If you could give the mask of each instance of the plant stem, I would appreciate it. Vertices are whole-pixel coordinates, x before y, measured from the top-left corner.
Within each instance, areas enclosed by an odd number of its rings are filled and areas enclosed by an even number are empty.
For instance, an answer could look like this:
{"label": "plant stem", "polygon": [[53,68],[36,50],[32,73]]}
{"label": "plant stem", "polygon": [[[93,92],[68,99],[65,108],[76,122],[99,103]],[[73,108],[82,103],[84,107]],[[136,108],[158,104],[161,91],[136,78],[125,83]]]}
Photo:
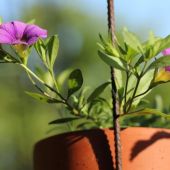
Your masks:
{"label": "plant stem", "polygon": [[[6,64],[11,63],[13,62],[4,61],[0,61],[0,64]],[[13,63],[15,63],[14,61]]]}
{"label": "plant stem", "polygon": [[147,62],[145,62],[144,66],[140,74],[137,78],[137,82],[133,93],[132,97],[129,102],[129,105],[127,111],[128,113],[131,108],[133,102],[136,97],[137,96],[135,96],[140,82],[141,80],[141,79],[145,73],[144,74],[145,67],[146,69]]}
{"label": "plant stem", "polygon": [[[42,89],[41,90],[41,86],[40,88],[33,79],[28,71],[26,69],[26,72],[32,84],[44,95],[49,98],[53,100],[58,100],[52,97]],[[62,104],[62,101],[61,102]]]}
{"label": "plant stem", "polygon": [[[77,110],[69,104],[68,100],[63,97],[60,93],[47,84],[42,80],[33,72],[25,65],[23,64],[19,64],[20,66],[24,68],[29,76],[30,79],[30,74],[32,76],[42,84],[49,88],[50,90],[54,92],[59,96],[62,101],[60,102],[62,103],[66,105],[67,105],[67,106],[73,113],[75,115],[79,114],[79,111]],[[32,79],[31,77],[30,81],[31,80],[34,85],[35,85],[35,83]],[[40,88],[39,90],[41,90]]]}
{"label": "plant stem", "polygon": [[139,94],[135,96],[134,95],[134,99],[143,95],[144,95],[152,89],[150,88],[147,89],[147,90],[142,93]]}
{"label": "plant stem", "polygon": [[127,95],[127,91],[128,87],[129,77],[130,77],[128,71],[126,71],[126,77],[125,90],[125,95],[124,93],[125,99],[125,104],[123,110],[124,108],[124,113],[126,113],[126,109]]}
{"label": "plant stem", "polygon": [[18,64],[26,70],[26,72],[27,72],[31,75],[42,84],[48,88],[53,92],[57,94],[60,98],[61,99],[64,101],[66,100],[60,93],[47,84],[42,80],[33,72],[25,65],[23,64]]}
{"label": "plant stem", "polygon": [[59,92],[59,90],[57,82],[55,78],[55,75],[53,70],[51,68],[49,71],[53,80],[56,90]]}
{"label": "plant stem", "polygon": [[138,86],[140,82],[141,78],[139,77],[137,80],[135,88],[131,99],[129,103],[129,105],[127,111],[128,113],[129,111],[130,110],[135,96],[138,88]]}
{"label": "plant stem", "polygon": [[[115,79],[115,74],[114,69],[115,68],[111,67],[111,71],[112,89],[112,95],[113,113],[113,118],[114,132],[115,150],[116,169],[117,170],[122,170],[122,159],[121,148],[120,131],[121,131],[119,121],[120,110],[119,109],[119,104],[117,91]],[[115,26],[114,9],[114,0],[107,0],[108,8],[108,23],[109,33],[111,34],[112,42],[114,45],[115,35]]]}

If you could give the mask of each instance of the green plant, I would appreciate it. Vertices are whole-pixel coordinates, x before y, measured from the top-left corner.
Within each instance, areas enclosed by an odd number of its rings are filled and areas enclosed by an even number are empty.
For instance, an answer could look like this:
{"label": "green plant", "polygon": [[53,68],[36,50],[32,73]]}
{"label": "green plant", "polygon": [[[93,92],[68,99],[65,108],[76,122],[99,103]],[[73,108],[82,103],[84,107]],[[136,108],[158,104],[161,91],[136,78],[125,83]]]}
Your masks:
{"label": "green plant", "polygon": [[[54,72],[54,65],[57,58],[59,47],[59,40],[57,35],[52,36],[47,38],[47,31],[42,29],[35,25],[31,24],[27,24],[17,21],[9,23],[1,24],[0,30],[2,33],[0,40],[1,45],[0,50],[0,63],[12,63],[21,66],[26,72],[31,82],[39,92],[25,92],[30,96],[38,100],[52,104],[57,104],[59,108],[64,109],[68,114],[62,118],[51,121],[49,124],[56,124],[61,125],[65,123],[69,123],[74,126],[74,130],[93,128],[113,127],[112,103],[112,99],[107,97],[103,97],[102,94],[105,89],[110,86],[111,82],[105,82],[89,93],[88,89],[86,87],[82,88],[83,84],[83,77],[80,69],[76,69],[72,71],[66,70],[58,75]],[[160,57],[159,54],[170,46],[170,36],[163,38],[156,37],[151,33],[148,41],[141,43],[136,36],[125,28],[122,33],[123,37],[123,41],[120,41],[118,37],[115,40],[114,46],[110,38],[107,42],[100,34],[101,43],[99,43],[100,49],[98,53],[101,59],[110,66],[114,67],[115,75],[115,79],[118,92],[116,99],[119,103],[119,116],[122,121],[128,116],[135,115],[157,114],[165,117],[169,117],[169,115],[155,109],[146,107],[148,104],[143,98],[155,87],[163,83],[166,83],[170,81],[169,65],[170,65],[170,56],[164,56]],[[32,47],[33,49],[34,47],[41,61],[40,66],[36,68],[36,73],[31,70],[27,64]],[[11,47],[14,53],[11,53],[3,47],[7,45]],[[164,51],[165,55],[170,52]],[[45,40],[41,38],[46,38]]]}
{"label": "green plant", "polygon": [[[162,38],[155,37],[153,33],[150,33],[149,40],[143,43],[142,44],[136,35],[128,31],[127,28],[124,28],[122,34],[122,41],[116,36],[114,46],[110,40],[106,41],[100,35],[101,43],[98,45],[100,46],[99,55],[102,60],[106,63],[111,66],[115,69],[115,79],[118,92],[117,100],[119,101],[120,117],[128,115],[135,115],[156,114],[167,117],[170,116],[156,109],[151,108],[147,108],[149,103],[144,100],[145,96],[149,93],[157,86],[161,84],[166,83],[170,81],[170,71],[169,73],[170,58],[169,54],[170,54],[168,47],[170,47],[170,36]],[[163,53],[163,56],[160,56],[161,52]]]}
{"label": "green plant", "polygon": [[[48,124],[54,124],[63,125],[64,123],[68,123],[73,126],[72,129],[83,129],[94,128],[111,127],[112,125],[111,99],[107,100],[101,96],[102,92],[110,85],[109,81],[102,84],[92,91],[89,92],[87,87],[82,88],[83,84],[83,78],[82,73],[80,69],[75,69],[71,71],[69,69],[62,72],[56,75],[54,71],[54,65],[58,55],[59,45],[59,40],[57,35],[49,37],[44,40],[42,34],[38,32],[36,26],[32,24],[26,24],[18,21],[14,21],[14,22],[2,24],[2,30],[7,32],[8,33],[7,29],[13,31],[14,27],[18,30],[12,35],[8,35],[6,39],[4,37],[6,36],[5,32],[4,35],[0,41],[2,45],[0,49],[1,63],[12,63],[21,66],[26,72],[30,80],[35,87],[39,92],[32,92],[26,91],[26,94],[38,100],[52,104],[57,104],[59,108],[67,112],[62,118],[52,121]],[[29,55],[33,48],[34,48],[38,55],[41,61],[41,62],[37,68],[37,65],[34,73],[28,66]],[[11,53],[3,48],[5,46],[10,46],[14,54]],[[31,36],[33,36],[33,40],[36,34],[36,40],[29,44],[30,40],[32,40]],[[33,31],[29,32],[29,28],[26,27],[36,27]],[[20,34],[19,39],[17,38],[17,34]],[[22,28],[23,25],[24,30],[20,33]],[[10,40],[9,36],[13,36]],[[14,41],[12,38],[15,37]]]}

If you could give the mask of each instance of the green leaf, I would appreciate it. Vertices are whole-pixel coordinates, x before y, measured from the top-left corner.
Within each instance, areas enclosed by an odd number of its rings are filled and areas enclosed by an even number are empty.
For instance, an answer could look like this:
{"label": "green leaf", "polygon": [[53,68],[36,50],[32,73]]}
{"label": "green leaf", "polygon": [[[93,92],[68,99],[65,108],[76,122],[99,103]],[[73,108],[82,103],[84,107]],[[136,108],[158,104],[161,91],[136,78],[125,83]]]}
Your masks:
{"label": "green leaf", "polygon": [[147,69],[148,72],[149,69],[153,69],[163,67],[170,66],[170,55],[168,56],[163,56],[157,59],[153,62],[151,63]]}
{"label": "green leaf", "polygon": [[170,118],[170,114],[166,114],[162,112],[161,112],[158,110],[157,109],[145,108],[146,109],[142,109],[138,111],[130,113],[123,115],[124,116],[139,116],[151,114],[155,114],[159,115],[163,117]]}
{"label": "green leaf", "polygon": [[142,108],[143,107],[144,108],[149,107],[150,101],[145,99],[141,99],[138,105],[137,104],[137,108]]}
{"label": "green leaf", "polygon": [[90,102],[100,96],[100,95],[105,89],[109,84],[112,84],[110,82],[106,82],[96,88],[90,95],[87,100],[87,102]]}
{"label": "green leaf", "polygon": [[1,48],[0,50],[0,60],[2,60],[6,57],[8,56]]}
{"label": "green leaf", "polygon": [[100,33],[99,36],[100,40],[105,47],[107,44],[107,43],[104,39]]}
{"label": "green leaf", "polygon": [[47,44],[47,46],[49,57],[50,67],[53,67],[54,64],[57,56],[58,54],[59,44],[59,40],[57,35],[53,35],[55,36],[52,36],[49,40]]}
{"label": "green leaf", "polygon": [[35,18],[30,20],[26,23],[29,24],[35,24],[36,20]]}
{"label": "green leaf", "polygon": [[168,36],[162,39],[158,39],[153,45],[152,48],[149,49],[149,58],[151,58],[156,56],[161,52],[167,48],[169,48],[170,46],[170,35],[168,35]]}
{"label": "green leaf", "polygon": [[91,121],[88,121],[81,123],[78,125],[77,124],[77,129],[82,129],[80,130],[89,129],[93,129],[100,128],[97,124]]}
{"label": "green leaf", "polygon": [[149,34],[149,36],[148,45],[153,46],[151,45],[155,46],[154,45],[157,41],[161,39],[160,37],[155,36],[153,32],[151,31]]}
{"label": "green leaf", "polygon": [[137,54],[137,52],[135,50],[125,43],[124,44],[126,52],[126,54],[124,54],[126,61],[128,61],[128,62],[134,59],[134,58]]}
{"label": "green leaf", "polygon": [[10,62],[8,63],[12,62],[16,62],[16,59],[9,54],[4,51],[1,47],[0,45],[0,60],[2,60],[2,62]]}
{"label": "green leaf", "polygon": [[27,92],[27,90],[25,93],[30,96],[37,100],[39,100],[43,102],[52,103],[61,103],[61,101],[54,99],[52,99],[46,96],[42,95],[38,93]]}
{"label": "green leaf", "polygon": [[126,61],[123,60],[123,59],[116,57],[108,55],[101,51],[98,51],[98,54],[103,61],[110,66],[111,66],[120,70],[126,70],[126,64],[127,66]]}
{"label": "green leaf", "polygon": [[121,70],[115,69],[114,70],[115,78],[116,86],[118,90],[124,86],[124,80],[123,82],[124,78],[123,80],[123,74]]}
{"label": "green leaf", "polygon": [[44,78],[46,74],[46,73],[41,67],[37,66],[35,66],[35,72],[37,76],[41,78],[41,79],[45,81]]}
{"label": "green leaf", "polygon": [[83,82],[83,77],[81,71],[82,70],[77,69],[73,71],[72,71],[70,75],[69,74],[68,85],[68,98],[74,93],[79,90],[82,86]]}
{"label": "green leaf", "polygon": [[[145,91],[149,88],[153,78],[154,74],[154,70],[150,70],[142,77],[137,90],[136,95],[137,95],[144,92]],[[144,96],[145,95],[141,96],[143,99]],[[148,94],[150,91],[147,93]],[[139,96],[138,99],[140,98]]]}
{"label": "green leaf", "polygon": [[156,109],[160,110],[164,110],[164,104],[163,99],[160,95],[156,95],[155,97],[154,104]]}
{"label": "green leaf", "polygon": [[[150,86],[152,79],[154,75],[154,70],[149,70],[141,79],[136,92],[136,95],[138,95],[146,91]],[[137,80],[137,79],[133,74],[129,79],[128,87],[127,91],[129,92],[127,95],[127,100],[131,98],[133,94],[134,90]],[[150,90],[149,89],[148,93],[145,94],[140,96],[141,97],[137,97],[133,102],[133,105],[136,106],[137,106],[141,99],[150,92],[152,91]]]}
{"label": "green leaf", "polygon": [[61,87],[62,87],[64,83],[68,77],[70,73],[71,70],[69,69],[67,69],[63,71],[56,77],[56,81],[58,82],[60,88]]}
{"label": "green leaf", "polygon": [[114,46],[111,40],[111,36],[108,41],[104,40],[104,37],[103,39],[102,35],[99,34],[99,38],[100,38],[102,44],[98,43],[98,46],[104,51],[105,51],[106,54],[115,56],[116,57],[120,57],[120,56],[119,52],[116,48],[114,43]]}
{"label": "green leaf", "polygon": [[83,88],[80,92],[78,96],[77,102],[78,104],[78,108],[81,109],[86,105],[86,97],[85,96],[87,95],[85,95],[89,88],[88,87],[84,87],[86,88]]}
{"label": "green leaf", "polygon": [[153,32],[151,31],[149,34],[149,39],[148,43],[149,45],[153,45],[155,42],[155,36]]}
{"label": "green leaf", "polygon": [[144,62],[145,59],[143,55],[141,56],[140,56],[135,64],[135,66],[133,67],[137,67]]}
{"label": "green leaf", "polygon": [[153,46],[154,46],[154,45],[156,42],[157,41],[161,38],[156,37],[152,31],[149,33],[149,37],[148,40],[142,43],[143,48],[146,50]]}
{"label": "green leaf", "polygon": [[3,20],[1,16],[0,17],[0,24],[2,24]]}
{"label": "green leaf", "polygon": [[58,124],[69,123],[67,122],[71,123],[69,122],[79,119],[78,117],[66,117],[68,118],[63,118],[57,119],[53,121],[49,122],[49,124]]}
{"label": "green leaf", "polygon": [[130,46],[130,47],[136,51],[141,53],[142,52],[143,54],[143,49],[141,44],[137,37],[136,36],[136,35],[128,31],[127,28],[124,28],[123,33],[123,37],[126,44]]}
{"label": "green leaf", "polygon": [[170,80],[166,80],[168,81],[162,81],[154,82],[151,84],[151,88],[155,87],[162,84],[169,83],[170,81]]}
{"label": "green leaf", "polygon": [[35,44],[35,46],[34,44],[35,49],[40,57],[45,64],[46,62],[46,47],[42,39],[39,39]]}

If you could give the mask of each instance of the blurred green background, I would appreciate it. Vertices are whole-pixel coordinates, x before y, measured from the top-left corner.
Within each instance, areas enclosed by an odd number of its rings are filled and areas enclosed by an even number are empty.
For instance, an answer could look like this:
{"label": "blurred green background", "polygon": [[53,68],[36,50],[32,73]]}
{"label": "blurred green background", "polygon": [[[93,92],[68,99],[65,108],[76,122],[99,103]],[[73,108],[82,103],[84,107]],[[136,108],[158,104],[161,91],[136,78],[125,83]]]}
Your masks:
{"label": "blurred green background", "polygon": [[[107,31],[106,0],[101,0],[99,3],[98,0],[36,0],[10,0],[12,1],[0,0],[0,15],[3,17],[4,21],[19,20],[28,21],[34,18],[37,24],[44,28],[48,29],[49,36],[50,35],[58,33],[60,40],[60,46],[59,57],[55,66],[56,74],[68,67],[81,69],[85,78],[85,84],[91,87],[93,87],[109,79],[109,70],[107,66],[98,59],[97,50],[98,32],[106,35]],[[0,170],[32,170],[32,153],[34,144],[39,140],[51,135],[62,132],[62,129],[57,129],[53,130],[54,126],[50,127],[47,123],[56,118],[58,112],[55,106],[42,103],[34,100],[25,94],[24,91],[28,90],[35,90],[27,78],[25,74],[21,69],[14,65],[0,65],[0,150]],[[139,34],[142,39],[146,38],[148,31],[153,30],[159,35],[163,36],[168,34],[169,29],[167,21],[168,17],[165,9],[167,5],[165,6],[152,0],[149,2],[145,1],[137,3],[133,0],[126,2],[122,1],[115,1],[116,15],[116,20],[117,30],[119,31],[122,26],[127,26],[133,31]],[[169,101],[169,84],[157,88],[154,92],[147,97],[151,102],[157,94],[161,93],[166,107],[168,107]],[[32,56],[29,65],[38,64],[38,60]],[[160,119],[159,123],[156,118],[156,122],[153,126],[159,127],[165,124],[160,121],[165,121]],[[156,13],[159,8],[165,11],[160,14]],[[168,0],[164,1],[164,3],[169,3]]]}

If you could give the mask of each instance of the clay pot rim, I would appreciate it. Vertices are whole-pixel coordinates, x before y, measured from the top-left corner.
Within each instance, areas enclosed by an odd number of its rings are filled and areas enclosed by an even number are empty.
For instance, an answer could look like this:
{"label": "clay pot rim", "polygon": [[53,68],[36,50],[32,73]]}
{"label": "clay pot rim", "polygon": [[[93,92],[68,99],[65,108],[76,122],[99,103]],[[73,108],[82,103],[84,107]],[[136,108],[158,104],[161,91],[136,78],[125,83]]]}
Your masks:
{"label": "clay pot rim", "polygon": [[[74,131],[62,133],[60,134],[52,135],[48,137],[42,139],[38,141],[35,145],[37,145],[42,142],[46,142],[44,141],[49,140],[57,136],[60,137],[69,135],[68,136],[84,133],[82,132],[86,132],[90,131],[92,132],[97,131],[95,132],[99,131],[98,132],[105,130],[104,131],[108,132],[114,129],[112,128],[100,128],[102,129],[97,128],[95,129],[89,129]],[[121,128],[122,131],[129,129],[127,130],[140,130],[140,132],[144,132],[157,131],[169,131],[170,134],[170,127],[169,129],[167,128],[151,127],[144,127],[130,126],[126,128]]]}

